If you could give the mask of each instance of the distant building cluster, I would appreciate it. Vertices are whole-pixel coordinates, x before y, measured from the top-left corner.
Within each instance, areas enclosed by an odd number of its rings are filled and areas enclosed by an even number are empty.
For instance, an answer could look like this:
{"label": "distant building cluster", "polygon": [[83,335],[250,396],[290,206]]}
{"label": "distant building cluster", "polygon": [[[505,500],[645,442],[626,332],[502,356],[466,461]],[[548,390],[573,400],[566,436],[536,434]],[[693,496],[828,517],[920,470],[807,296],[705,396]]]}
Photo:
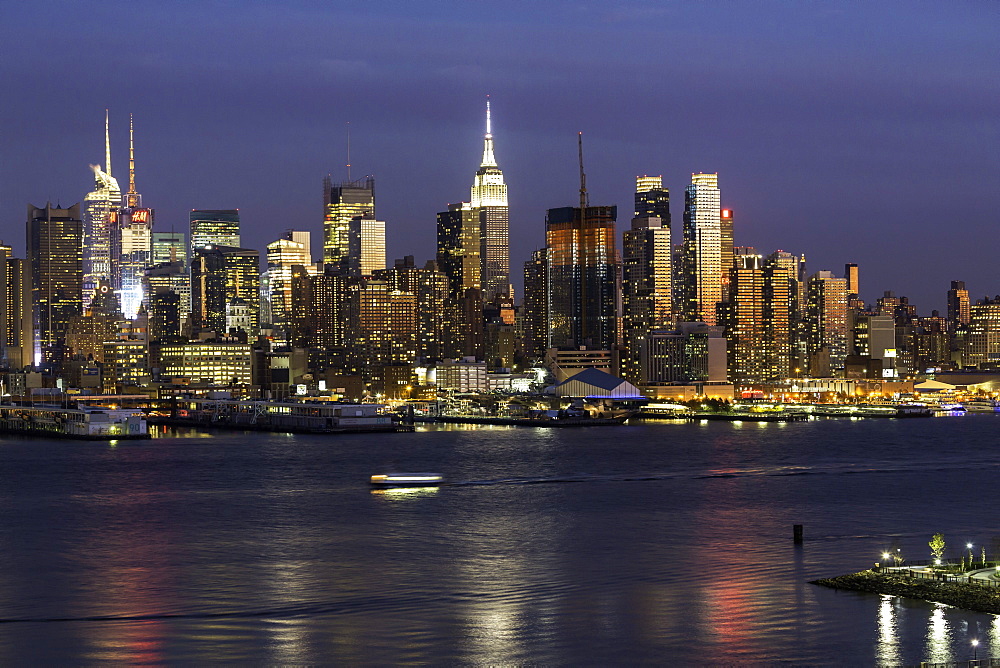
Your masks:
{"label": "distant building cluster", "polygon": [[581,136],[579,205],[549,209],[544,217],[544,244],[523,264],[524,298],[516,300],[511,284],[507,186],[496,159],[488,102],[483,154],[468,197],[437,214],[437,257],[419,264],[410,256],[386,264],[386,222],[376,215],[375,179],[323,181],[322,247],[314,249],[309,231],[289,230],[261,251],[242,246],[239,210],[191,209],[187,232],[162,231],[136,189],[133,132],[130,118],[128,187],[124,194],[112,172],[107,116],[104,166],[93,165],[94,189],[73,207],[28,205],[25,259],[0,242],[0,394],[16,394],[34,386],[84,392],[159,394],[228,391],[234,395],[278,399],[293,394],[324,392],[351,400],[421,398],[441,392],[528,392],[592,367],[619,375],[655,399],[725,396],[812,383],[816,378],[894,382],[937,371],[996,369],[1000,364],[1000,298],[972,301],[963,281],[952,281],[946,315],[920,316],[906,298],[887,292],[871,306],[859,299],[859,266],[847,263],[842,277],[827,270],[807,272],[805,256],[780,250],[766,253],[734,244],[735,210],[724,207],[717,174],[694,173],[685,191],[679,231],[672,223],[669,192],[659,176],[637,176],[633,215],[618,241],[618,208],[588,202]]}

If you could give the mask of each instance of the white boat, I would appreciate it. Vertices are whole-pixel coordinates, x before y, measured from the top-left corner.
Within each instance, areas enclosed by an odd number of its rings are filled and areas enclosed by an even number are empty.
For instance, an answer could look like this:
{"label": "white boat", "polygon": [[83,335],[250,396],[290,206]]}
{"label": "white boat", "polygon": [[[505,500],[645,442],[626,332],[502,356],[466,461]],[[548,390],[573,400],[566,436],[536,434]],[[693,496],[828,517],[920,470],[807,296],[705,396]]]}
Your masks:
{"label": "white boat", "polygon": [[443,476],[436,473],[414,473],[392,473],[372,475],[370,481],[371,485],[378,488],[401,487],[432,487],[439,486],[443,481]]}
{"label": "white boat", "polygon": [[963,402],[965,409],[970,412],[1000,412],[1000,401],[988,399],[977,399]]}

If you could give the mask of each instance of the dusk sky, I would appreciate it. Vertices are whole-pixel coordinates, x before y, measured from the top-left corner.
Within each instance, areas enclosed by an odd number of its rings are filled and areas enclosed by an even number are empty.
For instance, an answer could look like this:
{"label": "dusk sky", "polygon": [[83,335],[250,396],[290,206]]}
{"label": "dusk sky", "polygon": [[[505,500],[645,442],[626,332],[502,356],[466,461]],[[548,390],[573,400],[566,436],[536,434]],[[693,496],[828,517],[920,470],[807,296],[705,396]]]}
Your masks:
{"label": "dusk sky", "polygon": [[531,250],[544,245],[544,210],[578,202],[577,132],[582,130],[590,203],[619,205],[619,232],[629,227],[635,175],[662,175],[671,192],[675,242],[680,241],[683,193],[692,172],[718,172],[723,205],[736,211],[736,244],[805,253],[810,272],[828,268],[841,276],[846,261],[860,264],[862,297],[871,302],[887,288],[911,298],[922,314],[944,307],[949,280],[965,280],[973,297],[1000,292],[1000,266],[996,261],[1000,200],[1000,49],[1000,2],[590,2],[259,2],[213,1],[6,2],[0,12],[0,138],[0,237],[23,255],[25,204],[78,203],[93,186],[89,163],[103,163],[103,111],[110,108],[114,175],[127,184],[128,113],[135,114],[137,188],[156,213],[158,231],[185,230],[191,208],[240,208],[246,246],[261,249],[288,228],[312,230],[314,252],[322,245],[322,178],[346,179],[346,125],[350,121],[352,177],[376,176],[376,216],[387,221],[388,260],[412,253],[421,264],[435,254],[435,213],[466,198],[481,155],[485,96],[491,94],[497,159],[509,184],[512,272],[520,299],[521,267]]}

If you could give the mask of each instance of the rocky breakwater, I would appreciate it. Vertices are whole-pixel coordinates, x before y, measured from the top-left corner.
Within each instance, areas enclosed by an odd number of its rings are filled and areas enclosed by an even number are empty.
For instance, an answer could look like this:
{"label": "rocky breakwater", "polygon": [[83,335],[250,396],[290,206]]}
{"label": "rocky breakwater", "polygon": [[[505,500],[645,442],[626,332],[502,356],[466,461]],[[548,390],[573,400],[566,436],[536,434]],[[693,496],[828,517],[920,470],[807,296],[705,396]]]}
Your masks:
{"label": "rocky breakwater", "polygon": [[813,584],[837,589],[898,596],[942,603],[971,611],[995,614],[1000,614],[1000,588],[965,582],[947,582],[907,577],[900,572],[867,570],[862,572],[812,581]]}

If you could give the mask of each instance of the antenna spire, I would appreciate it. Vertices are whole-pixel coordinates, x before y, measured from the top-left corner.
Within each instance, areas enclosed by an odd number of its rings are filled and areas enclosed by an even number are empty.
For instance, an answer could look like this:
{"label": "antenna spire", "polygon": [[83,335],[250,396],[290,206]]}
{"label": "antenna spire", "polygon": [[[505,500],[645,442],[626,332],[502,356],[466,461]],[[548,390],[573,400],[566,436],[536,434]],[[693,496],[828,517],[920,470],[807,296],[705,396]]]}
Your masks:
{"label": "antenna spire", "polygon": [[491,132],[491,112],[489,95],[487,95],[486,108],[486,132],[484,136],[484,149],[481,167],[498,167],[494,154],[492,133]]}
{"label": "antenna spire", "polygon": [[351,180],[351,170],[350,147],[350,123],[348,120],[347,125],[347,159],[346,163],[347,173],[347,179],[349,183]]}
{"label": "antenna spire", "polygon": [[108,175],[111,176],[111,154],[110,149],[109,126],[109,116],[108,109],[106,109],[105,130],[106,155],[105,170]]}
{"label": "antenna spire", "polygon": [[129,143],[129,186],[127,202],[129,207],[134,207],[138,205],[138,200],[135,188],[134,170],[135,166],[134,159],[134,145],[133,122],[133,116],[130,112]]}
{"label": "antenna spire", "polygon": [[588,198],[586,186],[586,178],[584,170],[582,143],[582,130],[578,135],[579,168],[580,172],[580,197],[581,219],[585,216],[585,210],[588,205]]}

